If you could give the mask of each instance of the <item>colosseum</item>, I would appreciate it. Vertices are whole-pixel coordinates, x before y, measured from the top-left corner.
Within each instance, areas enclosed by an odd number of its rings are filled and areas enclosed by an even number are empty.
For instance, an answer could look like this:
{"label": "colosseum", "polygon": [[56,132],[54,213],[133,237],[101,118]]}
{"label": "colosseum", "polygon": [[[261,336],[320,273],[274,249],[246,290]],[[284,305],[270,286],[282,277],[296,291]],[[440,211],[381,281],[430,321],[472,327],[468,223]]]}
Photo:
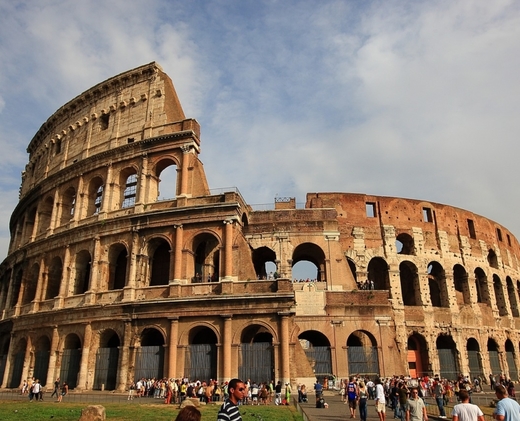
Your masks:
{"label": "colosseum", "polygon": [[[50,389],[57,376],[77,390],[124,390],[133,379],[156,377],[228,380],[233,377],[311,384],[317,378],[358,374],[389,376],[402,373],[414,377],[436,373],[449,379],[461,374],[484,377],[500,373],[518,380],[520,336],[519,283],[519,242],[506,227],[470,211],[426,201],[348,193],[307,193],[305,206],[297,206],[294,198],[277,198],[268,210],[253,209],[236,188],[210,190],[199,155],[201,139],[198,121],[185,116],[172,82],[157,63],[153,62],[105,80],[65,104],[43,124],[28,145],[29,160],[22,174],[19,202],[10,219],[11,237],[8,254],[0,268],[0,388],[18,388],[24,379],[34,376]],[[305,260],[317,267],[314,278],[301,282],[293,280],[293,266]],[[164,173],[176,190],[167,198],[161,192]]]}

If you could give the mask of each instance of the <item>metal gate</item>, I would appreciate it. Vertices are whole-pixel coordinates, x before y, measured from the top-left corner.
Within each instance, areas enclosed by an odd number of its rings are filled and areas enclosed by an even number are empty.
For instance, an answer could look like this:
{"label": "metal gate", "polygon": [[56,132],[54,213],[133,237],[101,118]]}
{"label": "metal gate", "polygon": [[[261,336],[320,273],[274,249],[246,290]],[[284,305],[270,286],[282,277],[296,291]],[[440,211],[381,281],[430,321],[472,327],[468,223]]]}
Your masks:
{"label": "metal gate", "polygon": [[457,362],[456,355],[456,351],[453,349],[437,349],[438,353],[440,366],[440,373],[441,377],[451,380],[456,380],[460,372]]}
{"label": "metal gate", "polygon": [[468,350],[469,368],[470,374],[470,378],[473,379],[480,376],[483,377],[484,375],[480,358],[479,351],[473,350]]}
{"label": "metal gate", "polygon": [[107,390],[113,390],[116,388],[116,384],[118,367],[119,349],[115,347],[110,348],[99,348],[96,355],[96,365],[94,379],[93,389],[98,390],[104,389]]}
{"label": "metal gate", "polygon": [[349,375],[363,374],[366,375],[378,375],[379,371],[378,354],[377,347],[369,347],[349,346],[347,349]]}
{"label": "metal gate", "polygon": [[8,387],[11,388],[18,388],[21,383],[21,379],[23,367],[25,356],[25,351],[21,351],[14,355],[14,363],[11,371],[10,380]]}
{"label": "metal gate", "polygon": [[506,351],[506,357],[509,368],[509,376],[514,382],[518,381],[518,372],[517,367],[515,361],[514,355],[512,351]]}
{"label": "metal gate", "polygon": [[273,349],[271,343],[267,342],[256,342],[252,343],[241,343],[241,357],[239,369],[239,377],[245,381],[249,379],[258,383],[263,382],[268,382],[274,379],[273,354]]}
{"label": "metal gate", "polygon": [[332,376],[332,371],[331,356],[330,347],[326,346],[311,346],[304,350],[308,360],[310,364],[314,371],[316,377],[320,380],[326,376]]}
{"label": "metal gate", "polygon": [[35,362],[33,374],[35,378],[40,380],[40,384],[45,386],[47,382],[48,368],[49,363],[50,351],[48,350],[43,350],[35,352]]}
{"label": "metal gate", "polygon": [[499,351],[488,351],[489,358],[491,371],[493,374],[497,374],[501,373],[502,370],[501,370],[498,352]]}
{"label": "metal gate", "polygon": [[164,347],[160,345],[158,346],[145,346],[138,348],[136,357],[135,372],[135,379],[139,379],[143,378],[147,379],[156,378],[163,378],[164,352]]}
{"label": "metal gate", "polygon": [[79,371],[80,367],[81,353],[81,349],[64,349],[62,356],[60,374],[60,378],[62,382],[67,382],[69,389],[74,389],[77,385]]}
{"label": "metal gate", "polygon": [[217,375],[217,351],[216,344],[196,344],[194,345],[190,345],[186,356],[187,359],[186,364],[188,376],[191,379],[197,379],[203,381],[208,381],[211,379],[216,379]]}

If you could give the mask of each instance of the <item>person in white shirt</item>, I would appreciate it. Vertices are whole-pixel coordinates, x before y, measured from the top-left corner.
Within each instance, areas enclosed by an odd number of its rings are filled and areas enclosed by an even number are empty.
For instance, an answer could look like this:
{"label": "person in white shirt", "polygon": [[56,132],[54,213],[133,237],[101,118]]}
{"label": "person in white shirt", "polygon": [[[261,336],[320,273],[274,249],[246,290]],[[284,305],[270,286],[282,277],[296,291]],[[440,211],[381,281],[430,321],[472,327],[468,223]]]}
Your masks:
{"label": "person in white shirt", "polygon": [[381,380],[378,377],[375,382],[376,383],[375,392],[375,401],[376,411],[379,417],[379,421],[385,421],[386,415],[386,402],[384,390]]}
{"label": "person in white shirt", "polygon": [[459,398],[461,402],[453,407],[452,414],[452,421],[484,421],[484,416],[482,411],[477,405],[469,403],[469,394],[467,390],[459,390]]}

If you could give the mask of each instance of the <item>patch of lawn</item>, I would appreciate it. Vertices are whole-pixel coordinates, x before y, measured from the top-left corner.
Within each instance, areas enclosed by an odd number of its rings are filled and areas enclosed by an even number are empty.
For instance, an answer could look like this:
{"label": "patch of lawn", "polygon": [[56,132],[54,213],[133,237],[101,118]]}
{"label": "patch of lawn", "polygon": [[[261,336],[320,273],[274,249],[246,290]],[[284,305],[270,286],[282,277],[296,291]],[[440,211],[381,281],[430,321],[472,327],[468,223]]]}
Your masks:
{"label": "patch of lawn", "polygon": [[[45,420],[60,421],[79,421],[81,410],[90,404],[84,403],[73,403],[2,401],[0,405],[0,421],[41,421]],[[107,421],[139,421],[143,420],[166,421],[174,421],[179,409],[176,405],[163,405],[131,403],[107,403],[101,405],[105,407]],[[241,406],[240,411],[244,421],[302,421],[303,419],[293,406]],[[201,406],[202,421],[215,421],[220,405]]]}

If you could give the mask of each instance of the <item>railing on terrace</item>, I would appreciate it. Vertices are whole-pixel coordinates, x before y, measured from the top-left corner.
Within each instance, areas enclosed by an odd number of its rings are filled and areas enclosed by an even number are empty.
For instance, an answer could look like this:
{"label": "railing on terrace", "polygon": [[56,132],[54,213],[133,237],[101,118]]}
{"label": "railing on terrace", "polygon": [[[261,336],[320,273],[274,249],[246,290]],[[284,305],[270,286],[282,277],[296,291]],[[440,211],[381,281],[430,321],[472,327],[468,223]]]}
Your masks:
{"label": "railing on terrace", "polygon": [[[231,187],[226,187],[210,189],[210,194],[211,196],[224,194],[225,193],[234,193],[238,194],[242,196],[238,188],[233,186]],[[158,202],[161,201],[167,201],[176,199],[176,197],[164,197],[160,196],[157,200]]]}
{"label": "railing on terrace", "polygon": [[[274,203],[260,204],[250,204],[250,205],[254,211],[271,211],[275,210],[275,203],[273,202]],[[306,202],[297,202],[296,205],[296,209],[305,209]]]}

